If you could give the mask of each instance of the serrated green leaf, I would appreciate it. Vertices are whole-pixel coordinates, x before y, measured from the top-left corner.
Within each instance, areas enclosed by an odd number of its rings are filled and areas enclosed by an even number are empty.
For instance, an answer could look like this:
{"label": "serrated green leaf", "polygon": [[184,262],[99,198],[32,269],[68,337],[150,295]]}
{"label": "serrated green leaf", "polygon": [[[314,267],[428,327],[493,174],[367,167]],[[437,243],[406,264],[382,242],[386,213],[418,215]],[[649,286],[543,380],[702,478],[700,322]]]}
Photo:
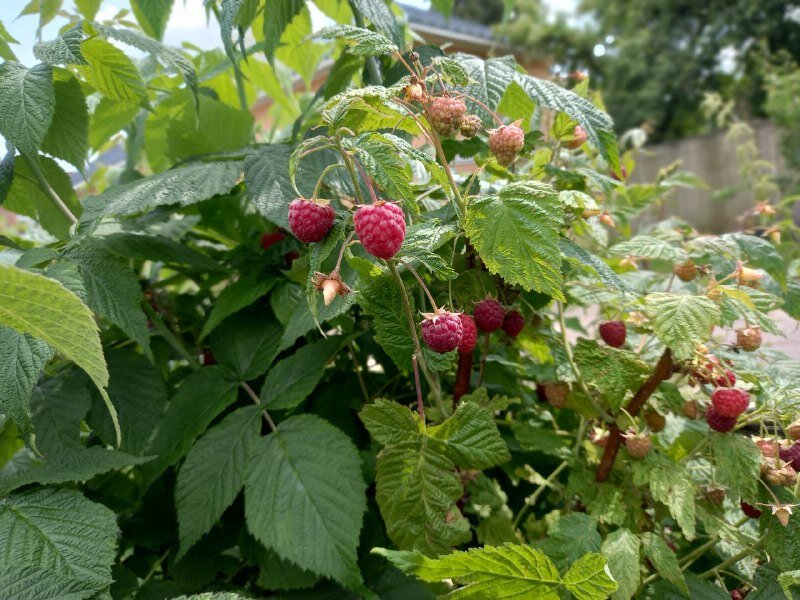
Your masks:
{"label": "serrated green leaf", "polygon": [[793,596],[792,587],[800,585],[800,570],[796,570],[794,571],[785,572],[778,575],[778,582],[785,593],[788,600],[792,600]]}
{"label": "serrated green leaf", "polygon": [[[515,77],[516,61],[510,56],[491,58],[486,60],[470,55],[458,53],[450,57],[460,65],[468,75],[469,83],[465,86],[455,86],[457,90],[464,92],[489,108],[496,111],[508,86]],[[491,114],[482,106],[468,97],[465,101],[470,113],[479,115],[484,123],[494,122]]]}
{"label": "serrated green leaf", "polygon": [[563,579],[564,585],[577,600],[603,600],[618,589],[618,583],[606,572],[606,559],[599,554],[586,554],[570,567]]}
{"label": "serrated green leaf", "polygon": [[561,579],[555,565],[542,551],[526,545],[516,544],[506,544],[496,547],[473,548],[466,551],[459,551],[437,558],[428,558],[419,552],[398,551],[379,548],[372,551],[385,557],[398,568],[424,581],[437,583],[450,579],[462,586],[448,596],[462,600],[484,600],[490,598],[534,598],[544,600],[557,600]]}
{"label": "serrated green leaf", "polygon": [[384,35],[358,27],[350,25],[338,25],[320,29],[314,36],[325,39],[337,39],[345,41],[351,53],[360,56],[374,56],[393,53],[398,50],[397,46]]}
{"label": "serrated green leaf", "polygon": [[211,366],[198,369],[185,378],[168,405],[158,430],[147,452],[158,458],[144,466],[144,479],[150,484],[170,465],[175,463],[187,453],[195,440],[222,411],[236,400],[238,384],[228,378],[227,370],[220,366]]}
{"label": "serrated green leaf", "polygon": [[406,235],[398,255],[401,260],[411,259],[412,266],[422,265],[434,274],[438,279],[455,279],[458,275],[442,256],[435,252],[456,235],[456,228],[452,225],[442,224],[437,218],[415,224],[408,228]]}
{"label": "serrated green leaf", "polygon": [[127,336],[141,345],[146,356],[151,357],[148,321],[141,307],[144,297],[136,275],[125,261],[107,252],[100,245],[88,240],[65,253],[64,257],[78,265],[86,293],[86,302],[93,311],[106,318],[121,329]]}
{"label": "serrated green leaf", "polygon": [[396,201],[403,201],[411,211],[415,209],[416,205],[411,185],[411,171],[408,165],[397,152],[396,148],[392,145],[372,136],[360,136],[347,143],[352,148],[356,158],[369,176],[373,179],[378,188],[389,198]]}
{"label": "serrated green leaf", "polygon": [[54,40],[46,42],[40,42],[34,45],[33,50],[34,56],[42,62],[53,66],[60,65],[84,65],[88,64],[81,51],[81,43],[84,38],[83,26],[79,24],[69,29],[60,36]]}
{"label": "serrated green leaf", "polygon": [[329,305],[318,308],[316,321],[305,303],[299,303],[292,314],[281,338],[279,351],[283,351],[293,345],[295,341],[313,329],[317,328],[322,324],[347,312],[354,301],[354,295],[352,294],[344,298],[338,297]]}
{"label": "serrated green leaf", "polygon": [[370,132],[383,129],[396,129],[415,135],[421,132],[416,122],[412,119],[410,110],[401,104],[392,101],[394,95],[384,87],[376,86],[369,87],[352,89],[336,95],[320,108],[320,114],[324,122],[334,131],[346,127],[357,133]]}
{"label": "serrated green leaf", "polygon": [[0,56],[3,60],[17,62],[18,60],[16,56],[8,44],[19,44],[19,42],[12,37],[0,20]]}
{"label": "serrated green leaf", "polygon": [[210,341],[213,354],[218,363],[231,369],[241,381],[251,381],[266,372],[278,352],[279,343],[284,329],[271,313],[258,306],[231,316],[212,332]]}
{"label": "serrated green leaf", "polygon": [[632,256],[640,258],[659,259],[675,263],[685,262],[688,258],[687,253],[681,248],[671,244],[667,241],[659,238],[647,235],[638,235],[631,239],[616,244],[609,249],[609,253],[613,256]]}
{"label": "serrated green leaf", "polygon": [[[375,332],[375,339],[398,367],[410,372],[412,368],[411,357],[414,352],[414,345],[406,314],[403,305],[401,294],[394,280],[388,275],[382,275],[362,284],[359,290],[359,304],[372,319]],[[409,298],[412,313],[414,309],[413,299]]]}
{"label": "serrated green leaf", "polygon": [[88,135],[89,120],[86,102],[79,81],[65,70],[59,69],[54,72],[53,90],[55,97],[55,114],[43,141],[42,150],[50,155],[64,160],[75,166],[79,171],[83,170],[89,148]]}
{"label": "serrated green leaf", "polygon": [[261,391],[261,400],[267,409],[292,409],[307,398],[324,376],[326,365],[341,347],[342,341],[341,337],[330,337],[302,347],[292,355],[278,362],[268,373]]}
{"label": "serrated green leaf", "polygon": [[89,142],[92,149],[97,150],[109,141],[112,136],[131,123],[141,109],[137,104],[121,102],[104,96],[95,107],[90,117]]}
{"label": "serrated green leaf", "polygon": [[580,559],[584,554],[591,552],[600,552],[601,538],[597,530],[597,520],[589,515],[581,513],[572,513],[559,517],[548,529],[548,537],[538,546],[562,568],[570,566]]}
{"label": "serrated green leaf", "polygon": [[12,267],[0,263],[0,324],[9,326],[21,333],[26,333],[44,341],[80,367],[89,375],[102,394],[114,422],[118,444],[120,440],[119,427],[115,410],[108,397],[106,390],[109,378],[96,325],[90,311],[76,296],[57,281]]}
{"label": "serrated green leaf", "polygon": [[254,449],[260,440],[260,418],[261,408],[257,406],[248,406],[233,412],[203,435],[190,450],[178,474],[175,491],[179,529],[180,549],[177,561],[221,518],[223,513],[233,502],[244,484],[246,467]]}
{"label": "serrated green leaf", "polygon": [[131,8],[138,22],[144,31],[150,36],[158,40],[162,39],[172,8],[173,0],[131,0]]}
{"label": "serrated green leaf", "polygon": [[662,537],[654,533],[648,532],[641,534],[642,546],[645,555],[651,562],[661,577],[683,591],[688,595],[688,588],[676,554],[666,543]]}
{"label": "serrated green leaf", "polygon": [[146,91],[144,82],[137,68],[124,52],[108,42],[94,36],[81,42],[81,51],[87,64],[78,66],[79,70],[93,87],[105,96],[125,102],[140,103],[146,100]]}
{"label": "serrated green leaf", "polygon": [[200,336],[201,340],[212,331],[229,316],[250,305],[270,291],[278,280],[274,278],[267,278],[255,275],[245,275],[233,283],[225,287],[215,301]]}
{"label": "serrated green leaf", "polygon": [[49,65],[39,64],[29,69],[16,62],[5,62],[0,65],[0,133],[23,154],[33,155],[37,153],[43,142],[47,131],[52,121],[55,110],[55,98],[52,79],[52,69]]}
{"label": "serrated green leaf", "polygon": [[716,467],[715,471],[717,482],[730,489],[747,502],[757,502],[758,482],[760,476],[761,452],[757,445],[750,439],[743,436],[712,433],[711,439]]}
{"label": "serrated green leaf", "polygon": [[31,393],[41,374],[45,365],[53,357],[53,351],[46,343],[27,334],[22,334],[9,327],[0,327],[0,411],[15,422],[23,436],[28,436],[33,430],[29,402]]}
{"label": "serrated green leaf", "polygon": [[250,112],[235,108],[201,94],[198,101],[198,112],[186,111],[178,118],[174,118],[169,121],[167,133],[167,153],[170,158],[176,161],[198,155],[234,151],[249,145],[252,134],[254,119]]}
{"label": "serrated green leaf", "polygon": [[353,0],[352,4],[353,10],[359,12],[371,22],[377,31],[393,41],[399,46],[403,44],[405,40],[392,10],[384,0]]}
{"label": "serrated green leaf", "polygon": [[194,163],[150,176],[143,179],[112,187],[100,195],[87,198],[84,202],[84,220],[100,218],[106,216],[124,216],[153,211],[156,207],[173,205],[188,206],[228,192],[236,185],[241,176],[242,167],[240,163],[233,161],[225,162]]}
{"label": "serrated green leaf", "polygon": [[[13,184],[16,152],[15,150],[9,150],[0,163],[0,206],[4,203],[7,198]],[[3,245],[14,247],[4,241]],[[5,241],[9,239],[4,237]]]}
{"label": "serrated green leaf", "polygon": [[685,595],[683,591],[666,581],[659,581],[647,588],[647,593],[646,598],[649,600],[684,600],[689,597],[692,600],[730,600],[730,594],[719,587],[708,581],[700,580],[694,574],[687,574],[686,579],[686,583],[688,587],[688,594]]}
{"label": "serrated green leaf", "polygon": [[634,473],[634,484],[639,485],[649,485],[650,492],[655,500],[666,505],[672,516],[678,523],[687,539],[692,541],[695,537],[696,525],[695,521],[696,515],[694,492],[695,487],[684,466],[674,462],[663,454],[651,452],[643,461],[638,461],[633,465]]}
{"label": "serrated green leaf", "polygon": [[80,441],[81,423],[90,407],[91,400],[87,382],[79,371],[71,369],[56,376],[44,380],[34,388],[31,397],[31,407],[33,423],[38,430],[36,437],[36,447],[47,461],[51,458],[58,459],[61,455],[79,452],[84,449]]}
{"label": "serrated green leaf", "polygon": [[305,4],[302,0],[276,0],[270,4],[270,18],[264,18],[264,51],[269,63],[274,64],[275,52],[279,45],[281,37],[286,28],[293,19],[301,10]]}
{"label": "serrated green leaf", "polygon": [[562,237],[559,242],[559,246],[563,255],[567,258],[572,259],[583,268],[591,271],[599,278],[601,282],[618,292],[624,293],[632,293],[633,289],[628,285],[607,265],[603,259],[587,251],[576,244],[572,240]]}
{"label": "serrated green leaf", "polygon": [[520,181],[508,185],[495,195],[475,198],[469,204],[464,226],[468,236],[489,270],[500,275],[510,284],[518,284],[528,291],[534,290],[563,300],[561,268],[561,256],[559,248],[559,231],[563,224],[563,207],[552,187],[537,181]]}
{"label": "serrated green leaf", "polygon": [[247,159],[244,165],[244,173],[248,196],[262,215],[274,223],[288,230],[288,205],[296,196],[289,173],[289,161],[292,154],[291,146],[280,144],[272,144],[260,149],[260,152]]}
{"label": "serrated green leaf", "polygon": [[614,410],[618,409],[623,405],[628,391],[637,389],[640,384],[645,380],[649,372],[649,367],[633,353],[620,349],[603,346],[592,340],[580,338],[575,346],[574,353],[576,362],[583,376],[590,386],[595,387]]}
{"label": "serrated green leaf", "polygon": [[496,426],[492,413],[476,404],[467,402],[460,404],[455,412],[440,425],[428,428],[427,435],[441,443],[442,452],[461,468],[481,470],[504,462],[510,459],[509,451]]}
{"label": "serrated green leaf", "polygon": [[721,315],[719,307],[710,299],[704,296],[695,296],[683,294],[651,293],[645,299],[645,309],[653,331],[663,344],[669,347],[678,360],[686,359],[691,357],[697,344],[704,342],[709,338],[712,328],[719,322]]}
{"label": "serrated green leaf", "polygon": [[95,238],[95,243],[115,256],[131,259],[144,259],[161,262],[171,265],[187,265],[202,271],[212,272],[217,271],[226,271],[223,267],[203,253],[197,251],[186,245],[160,235],[147,235],[131,232],[118,232],[99,238]]}
{"label": "serrated green leaf", "polygon": [[6,598],[18,600],[28,599],[59,598],[65,600],[79,600],[105,588],[112,583],[111,566],[115,558],[116,538],[119,533],[114,513],[102,505],[90,501],[75,490],[39,489],[12,495],[0,501],[0,586]]}
{"label": "serrated green leaf", "polygon": [[[278,425],[277,430],[262,440],[256,448],[248,466],[245,488],[245,513],[248,529],[259,541],[282,557],[305,569],[332,579],[357,592],[365,591],[357,564],[356,550],[366,505],[365,488],[361,472],[361,462],[356,449],[347,436],[324,420],[312,415],[290,417]],[[323,455],[328,458],[324,461],[318,459]]]}
{"label": "serrated green leaf", "polygon": [[94,19],[100,7],[102,0],[75,0],[75,4],[77,9],[82,16],[87,19]]}
{"label": "serrated green leaf", "polygon": [[616,600],[628,600],[633,597],[637,590],[641,581],[640,562],[640,540],[629,529],[621,528],[608,535],[601,546],[601,552],[608,562],[608,569],[619,587],[612,597]]}
{"label": "serrated green leaf", "polygon": [[365,405],[360,412],[359,416],[374,440],[383,445],[388,445],[405,442],[414,442],[420,434],[419,420],[408,407],[387,399],[379,398],[372,403]]}

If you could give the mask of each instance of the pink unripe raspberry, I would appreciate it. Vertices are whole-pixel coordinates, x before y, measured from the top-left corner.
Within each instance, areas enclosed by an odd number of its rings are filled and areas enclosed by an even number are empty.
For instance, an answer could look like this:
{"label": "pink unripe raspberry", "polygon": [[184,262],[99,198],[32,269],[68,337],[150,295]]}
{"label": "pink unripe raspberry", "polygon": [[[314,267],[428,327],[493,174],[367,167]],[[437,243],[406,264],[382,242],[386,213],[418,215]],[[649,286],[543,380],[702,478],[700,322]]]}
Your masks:
{"label": "pink unripe raspberry", "polygon": [[503,126],[492,131],[489,137],[489,149],[501,165],[510,165],[524,146],[524,131],[516,125]]}
{"label": "pink unripe raspberry", "polygon": [[437,314],[431,316],[423,321],[421,328],[423,340],[429,348],[435,352],[442,354],[455,350],[458,346],[463,334],[463,327],[458,314],[442,311]]}
{"label": "pink unripe raspberry", "polygon": [[291,202],[289,207],[288,220],[291,231],[301,241],[308,243],[321,241],[332,227],[335,215],[333,208],[328,204],[323,204],[301,198],[297,198]]}
{"label": "pink unripe raspberry", "polygon": [[505,316],[505,311],[500,303],[496,300],[492,298],[488,298],[475,305],[473,312],[478,329],[483,332],[490,332],[498,330],[502,327]]}
{"label": "pink unripe raspberry", "polygon": [[525,327],[525,319],[519,311],[515,310],[511,310],[505,314],[502,326],[504,332],[511,337],[517,337]]}
{"label": "pink unripe raspberry", "polygon": [[448,137],[453,136],[460,131],[463,119],[466,112],[466,106],[463,100],[459,98],[445,97],[437,97],[431,99],[427,107],[427,114],[431,124],[437,133],[442,136]]}
{"label": "pink unripe raspberry", "polygon": [[476,115],[466,115],[462,120],[460,128],[460,132],[463,137],[469,139],[474,137],[480,130],[482,125],[480,117]]}
{"label": "pink unripe raspberry", "polygon": [[749,407],[749,393],[735,388],[720,387],[715,389],[711,396],[711,401],[717,413],[721,416],[735,418],[744,412]]}
{"label": "pink unripe raspberry", "polygon": [[573,135],[571,140],[567,143],[567,147],[571,149],[577,149],[587,141],[587,134],[584,128],[580,125],[576,125],[573,131]]}
{"label": "pink unripe raspberry", "polygon": [[602,323],[599,327],[599,333],[604,342],[610,346],[618,348],[624,345],[626,338],[626,327],[623,321],[616,320]]}
{"label": "pink unripe raspberry", "polygon": [[476,346],[478,331],[473,317],[463,313],[459,313],[459,317],[461,322],[463,331],[461,339],[458,345],[458,352],[464,354],[468,354],[472,352]]}
{"label": "pink unripe raspberry", "polygon": [[736,417],[726,417],[719,414],[713,405],[708,407],[706,414],[706,420],[710,428],[719,432],[727,432],[732,430],[736,424]]}
{"label": "pink unripe raspberry", "polygon": [[397,204],[381,201],[372,204],[360,206],[354,216],[355,230],[358,237],[365,250],[375,257],[387,260],[393,257],[399,250],[405,237],[406,227],[403,211]]}

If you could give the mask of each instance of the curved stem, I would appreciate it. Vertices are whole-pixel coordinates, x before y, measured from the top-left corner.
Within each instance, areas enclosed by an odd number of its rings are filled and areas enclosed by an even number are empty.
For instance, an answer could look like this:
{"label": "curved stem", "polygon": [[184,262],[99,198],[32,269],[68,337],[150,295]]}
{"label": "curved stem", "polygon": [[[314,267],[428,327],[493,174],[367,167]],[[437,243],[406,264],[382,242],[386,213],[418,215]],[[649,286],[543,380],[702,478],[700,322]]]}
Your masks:
{"label": "curved stem", "polygon": [[337,143],[337,148],[342,156],[346,167],[350,175],[355,191],[357,204],[366,204],[366,203],[353,163],[354,161],[351,155],[345,151],[340,142]]}
{"label": "curved stem", "polygon": [[564,469],[569,465],[569,461],[565,460],[554,469],[554,470],[538,487],[531,496],[526,499],[525,503],[517,514],[512,524],[512,529],[517,529],[524,516],[527,512],[536,502],[541,494]]}
{"label": "curved stem", "polygon": [[728,568],[746,557],[759,552],[760,547],[766,539],[767,534],[766,533],[757,540],[752,546],[745,548],[738,553],[725,560],[717,566],[699,575],[697,579],[707,579],[715,575],[720,571]]}
{"label": "curved stem", "polygon": [[403,264],[412,274],[417,280],[428,299],[432,307],[434,313],[438,313],[439,310],[435,301],[431,293],[418,273],[411,264],[404,261]]}
{"label": "curved stem", "polygon": [[501,126],[505,125],[501,118],[491,109],[486,105],[472,96],[463,92],[460,94],[462,95],[480,106],[485,110],[490,113],[497,123]]}
{"label": "curved stem", "polygon": [[37,157],[33,158],[26,155],[22,155],[32,172],[40,189],[53,203],[56,207],[70,222],[73,225],[79,222],[77,218],[58,194],[51,186],[42,170]]}
{"label": "curved stem", "polygon": [[353,157],[353,162],[357,168],[361,175],[366,185],[371,198],[373,203],[377,203],[379,200],[375,192],[370,178],[363,167],[358,160]]}
{"label": "curved stem", "polygon": [[[245,382],[241,382],[240,386],[257,406],[261,406],[261,400],[251,387]],[[262,414],[263,417],[272,431],[276,431],[277,427],[266,409],[263,409]]]}
{"label": "curved stem", "polygon": [[312,193],[312,200],[317,200],[319,192],[325,176],[329,172],[336,168],[346,168],[345,165],[338,163],[333,163],[335,164],[328,165],[322,172],[319,177],[314,189]]}
{"label": "curved stem", "polygon": [[425,418],[424,405],[421,388],[418,364],[416,353],[412,358],[412,360],[417,400],[418,412],[423,425],[425,424]]}

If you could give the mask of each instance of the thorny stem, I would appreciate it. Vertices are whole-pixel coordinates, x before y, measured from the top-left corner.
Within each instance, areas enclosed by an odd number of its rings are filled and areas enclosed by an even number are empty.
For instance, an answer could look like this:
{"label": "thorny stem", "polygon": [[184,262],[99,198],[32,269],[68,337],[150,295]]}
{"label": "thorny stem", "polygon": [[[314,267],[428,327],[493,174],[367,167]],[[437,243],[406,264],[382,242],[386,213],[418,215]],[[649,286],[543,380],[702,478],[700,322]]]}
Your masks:
{"label": "thorny stem", "polygon": [[423,425],[425,424],[425,418],[424,405],[421,388],[417,356],[413,354],[412,359],[417,399],[418,411]]}
{"label": "thorny stem", "polygon": [[434,314],[438,313],[439,310],[435,301],[431,293],[418,273],[410,263],[403,262],[403,264],[412,274],[417,280],[428,299],[432,307]]}
{"label": "thorny stem", "polygon": [[38,185],[43,192],[53,203],[56,207],[70,222],[73,225],[77,223],[78,219],[60,197],[47,180],[46,176],[42,170],[37,158],[33,158],[23,155],[23,157],[30,168],[36,180]]}

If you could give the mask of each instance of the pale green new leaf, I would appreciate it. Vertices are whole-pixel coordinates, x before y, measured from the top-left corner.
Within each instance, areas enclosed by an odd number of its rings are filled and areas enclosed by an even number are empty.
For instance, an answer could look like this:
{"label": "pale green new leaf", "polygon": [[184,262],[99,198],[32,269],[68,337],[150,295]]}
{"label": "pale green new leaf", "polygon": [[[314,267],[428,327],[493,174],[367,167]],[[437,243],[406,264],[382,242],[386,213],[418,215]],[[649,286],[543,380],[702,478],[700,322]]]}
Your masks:
{"label": "pale green new leaf", "polygon": [[351,53],[360,56],[373,56],[392,53],[398,50],[397,46],[390,40],[382,34],[350,25],[338,25],[320,29],[314,36],[325,39],[337,39],[345,41]]}
{"label": "pale green new leaf", "polygon": [[716,466],[715,472],[717,481],[721,484],[730,489],[747,502],[756,502],[760,475],[760,467],[762,459],[761,452],[757,445],[748,437],[736,435],[725,435],[717,433],[712,433],[712,445]]}
{"label": "pale green new leaf", "polygon": [[603,396],[609,406],[616,410],[622,406],[629,390],[635,390],[645,379],[649,372],[648,366],[633,353],[625,350],[602,346],[591,340],[580,338],[575,346],[574,357],[582,375],[590,386],[595,387]]}
{"label": "pale green new leaf", "polygon": [[203,435],[190,450],[178,474],[175,492],[180,544],[179,560],[221,518],[224,511],[231,505],[244,484],[246,466],[260,438],[260,406],[248,406],[233,412]]}
{"label": "pale green new leaf", "polygon": [[420,128],[412,117],[412,112],[405,106],[393,100],[395,94],[386,88],[379,86],[351,89],[334,96],[319,110],[323,121],[333,130],[346,127],[357,133],[370,132],[383,129],[395,129],[404,131],[414,135],[420,133]]}
{"label": "pale green new leaf", "polygon": [[58,282],[43,276],[0,264],[0,324],[9,326],[21,333],[26,333],[42,340],[86,371],[102,394],[115,426],[117,442],[120,443],[120,432],[115,410],[108,397],[106,390],[109,378],[97,328],[91,313],[80,299]]}
{"label": "pale green new leaf", "polygon": [[45,343],[27,334],[22,334],[9,327],[0,326],[0,411],[12,419],[17,425],[21,433],[26,436],[33,431],[29,401],[31,393],[46,364],[53,357],[53,350]]}
{"label": "pale green new leaf", "polygon": [[131,7],[136,18],[143,30],[150,36],[158,40],[162,39],[172,8],[173,0],[131,0]]}
{"label": "pale green new leaf", "polygon": [[428,428],[427,433],[433,439],[441,442],[442,452],[461,468],[468,469],[484,469],[504,462],[510,459],[509,451],[496,426],[492,413],[477,404],[468,402],[459,405],[455,413],[440,425]]}
{"label": "pale green new leaf", "polygon": [[559,247],[559,231],[563,223],[563,208],[554,189],[548,185],[537,181],[521,181],[510,184],[494,195],[475,198],[469,204],[464,226],[468,236],[489,270],[500,275],[510,284],[518,284],[528,291],[535,290],[563,301],[561,266],[561,255]]}
{"label": "pale green new leaf", "polygon": [[455,600],[497,600],[511,598],[535,598],[539,600],[557,600],[561,579],[555,565],[542,551],[526,545],[516,544],[505,544],[497,547],[489,546],[460,551],[437,558],[428,558],[419,552],[397,551],[378,548],[372,551],[383,556],[398,568],[426,582],[437,583],[448,579],[463,585],[446,596]]}
{"label": "pale green new leaf", "polygon": [[709,338],[712,328],[719,322],[721,315],[719,307],[708,297],[683,294],[651,293],[645,298],[645,308],[652,329],[661,342],[670,348],[677,359],[681,360],[691,357],[697,344],[704,342]]}
{"label": "pale green new leaf", "polygon": [[419,419],[408,407],[388,399],[378,398],[373,403],[365,405],[360,412],[359,416],[369,432],[372,438],[382,445],[386,446],[404,442],[412,442],[418,439],[420,433]]}
{"label": "pale green new leaf", "polygon": [[273,0],[269,6],[270,14],[269,18],[264,18],[264,52],[269,62],[274,65],[275,52],[279,45],[281,37],[286,28],[293,19],[301,10],[305,4],[302,0]]}
{"label": "pale green new leaf", "polygon": [[642,547],[644,554],[651,562],[660,576],[682,590],[688,595],[688,588],[676,554],[666,543],[662,537],[654,533],[646,532],[641,535]]}
{"label": "pale green new leaf", "polygon": [[267,278],[255,275],[247,275],[242,277],[235,282],[225,287],[215,301],[200,336],[201,340],[212,331],[229,316],[250,305],[270,291],[276,282],[276,278]]}
{"label": "pale green new leaf", "polygon": [[688,257],[687,253],[681,248],[672,244],[665,240],[648,235],[638,235],[629,240],[624,241],[614,245],[609,249],[609,253],[613,256],[631,256],[639,258],[658,259],[664,260],[673,263],[678,263],[686,261]]}
{"label": "pale green new leaf", "polygon": [[307,398],[325,374],[325,366],[334,356],[342,345],[342,338],[337,336],[321,340],[303,347],[298,350],[292,355],[278,362],[268,373],[261,391],[261,400],[267,409],[288,409],[293,408]]}
{"label": "pale green new leaf", "polygon": [[147,212],[161,206],[179,205],[186,206],[197,203],[228,192],[238,183],[242,172],[242,165],[236,161],[192,163],[184,167],[173,169],[122,185],[113,186],[100,195],[87,198],[84,202],[84,220],[108,216],[124,216]]}
{"label": "pale green new leaf", "polygon": [[608,535],[601,546],[601,552],[608,562],[608,569],[619,587],[612,597],[616,600],[628,600],[633,597],[637,590],[641,581],[640,560],[640,540],[629,529],[621,528]]}
{"label": "pale green new leaf", "polygon": [[81,42],[81,51],[87,64],[77,66],[80,71],[91,85],[98,91],[104,95],[114,99],[128,102],[139,103],[147,99],[145,85],[137,68],[124,52],[108,42],[94,36]]}
{"label": "pale green new leaf", "polygon": [[52,79],[52,69],[49,65],[39,64],[29,69],[16,62],[0,63],[0,134],[22,153],[30,155],[36,154],[44,141],[45,135],[52,121],[55,110],[55,98]]}
{"label": "pale green new leaf", "polygon": [[115,558],[118,529],[114,513],[104,506],[90,501],[77,491],[49,489],[30,490],[0,500],[0,586],[4,597],[22,600],[45,599],[80,600],[112,584],[111,566]]}
{"label": "pale green new leaf", "polygon": [[563,579],[564,586],[568,589],[577,600],[603,600],[618,589],[618,584],[607,572],[605,558],[599,554],[591,553],[583,556],[569,568]]}
{"label": "pale green new leaf", "polygon": [[87,105],[79,81],[67,71],[62,69],[55,69],[54,74],[53,88],[55,96],[55,111],[53,119],[44,139],[42,147],[43,151],[53,156],[64,160],[75,166],[78,170],[82,172],[89,148],[88,134],[89,122]]}
{"label": "pale green new leaf", "polygon": [[366,505],[365,489],[358,452],[348,437],[327,422],[313,415],[303,415],[289,418],[279,424],[277,430],[262,440],[254,451],[248,466],[245,488],[245,513],[248,529],[259,541],[282,557],[305,569],[332,579],[358,592],[365,591],[357,563],[357,547]]}

